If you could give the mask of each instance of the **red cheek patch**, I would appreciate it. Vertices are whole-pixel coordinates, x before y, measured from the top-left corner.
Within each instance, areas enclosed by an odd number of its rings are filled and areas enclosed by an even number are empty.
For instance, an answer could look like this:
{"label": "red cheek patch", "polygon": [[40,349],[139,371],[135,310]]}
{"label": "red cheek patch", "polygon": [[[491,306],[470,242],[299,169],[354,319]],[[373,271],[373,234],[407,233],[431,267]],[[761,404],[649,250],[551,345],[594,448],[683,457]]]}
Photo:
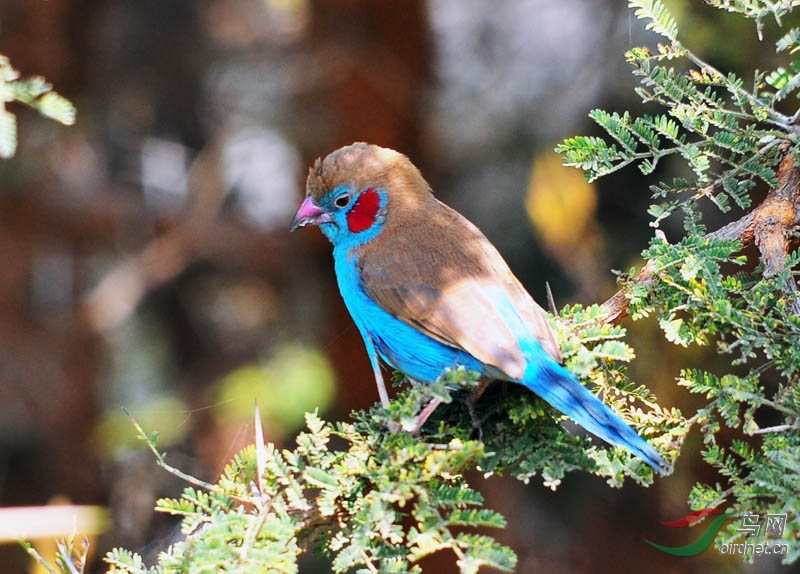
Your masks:
{"label": "red cheek patch", "polygon": [[380,198],[378,193],[373,188],[369,188],[360,194],[356,202],[347,214],[347,222],[349,231],[355,233],[367,230],[374,224],[380,205]]}

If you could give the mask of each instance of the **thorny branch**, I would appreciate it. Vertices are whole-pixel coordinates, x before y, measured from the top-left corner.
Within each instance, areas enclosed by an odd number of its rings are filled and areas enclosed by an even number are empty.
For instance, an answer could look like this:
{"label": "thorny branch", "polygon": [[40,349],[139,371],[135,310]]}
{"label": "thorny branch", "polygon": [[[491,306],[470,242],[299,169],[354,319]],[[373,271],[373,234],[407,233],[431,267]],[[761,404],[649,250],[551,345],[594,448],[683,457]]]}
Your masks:
{"label": "thorny branch", "polygon": [[[759,251],[765,277],[773,276],[783,270],[790,248],[789,239],[793,231],[800,223],[800,169],[793,153],[786,153],[779,166],[777,173],[778,185],[770,190],[765,199],[749,213],[713,232],[707,234],[706,237],[727,240],[739,240],[743,248],[755,244]],[[606,323],[619,324],[629,315],[630,302],[626,294],[626,289],[622,288],[603,303]],[[649,260],[632,280],[647,287],[655,280],[655,265]],[[800,299],[797,286],[791,278],[783,288],[794,300],[792,307],[794,313],[800,314]]]}

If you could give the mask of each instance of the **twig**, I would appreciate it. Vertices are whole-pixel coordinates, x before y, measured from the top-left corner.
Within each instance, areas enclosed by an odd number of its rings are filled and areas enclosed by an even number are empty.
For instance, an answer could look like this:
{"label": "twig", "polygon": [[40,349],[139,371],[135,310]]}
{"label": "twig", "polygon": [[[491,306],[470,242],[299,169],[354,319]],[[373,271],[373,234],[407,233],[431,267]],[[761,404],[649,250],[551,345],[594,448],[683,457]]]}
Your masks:
{"label": "twig", "polygon": [[[602,304],[605,311],[603,322],[615,325],[621,323],[624,319],[628,317],[630,309],[630,302],[628,298],[626,288],[623,288],[618,291]],[[632,281],[647,286],[653,281],[653,275],[655,271],[655,265],[653,261],[649,260],[636,276]]]}
{"label": "twig", "polygon": [[[800,173],[793,153],[786,153],[779,166],[777,174],[778,185],[771,189],[762,203],[738,220],[730,223],[713,232],[706,234],[707,238],[723,240],[738,240],[744,248],[754,243],[758,248],[764,268],[764,277],[770,277],[784,270],[789,251],[789,238],[793,229],[800,223]],[[605,311],[603,322],[611,324],[620,324],[630,314],[630,303],[627,293],[627,288],[623,287],[602,304]],[[655,266],[651,259],[631,281],[648,287],[654,280]],[[800,314],[800,300],[796,284],[790,279],[784,289],[793,300],[792,309],[794,313]]]}
{"label": "twig", "polygon": [[760,434],[775,433],[784,432],[796,428],[795,425],[786,424],[779,425],[770,427],[760,428],[752,432],[753,435]]}
{"label": "twig", "polygon": [[154,440],[150,437],[126,408],[122,407],[123,411],[130,421],[136,430],[139,436],[147,445],[156,458],[157,464],[173,475],[189,483],[212,492],[220,490],[217,486],[201,480],[178,469],[166,463],[164,455],[156,448]]}

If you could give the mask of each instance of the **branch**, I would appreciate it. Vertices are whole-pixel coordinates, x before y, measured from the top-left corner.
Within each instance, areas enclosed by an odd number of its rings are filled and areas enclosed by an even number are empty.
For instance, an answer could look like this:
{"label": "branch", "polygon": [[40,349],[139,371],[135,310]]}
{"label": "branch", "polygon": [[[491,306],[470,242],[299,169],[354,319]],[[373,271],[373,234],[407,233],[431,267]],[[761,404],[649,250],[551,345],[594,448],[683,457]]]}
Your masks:
{"label": "branch", "polygon": [[752,432],[753,435],[759,434],[763,434],[785,432],[797,428],[796,425],[784,424],[770,427],[760,428]]}
{"label": "branch", "polygon": [[[789,250],[789,238],[793,230],[800,222],[800,173],[794,153],[786,153],[779,166],[777,173],[778,185],[770,190],[766,198],[749,213],[713,232],[706,234],[708,238],[727,240],[738,240],[744,249],[753,243],[758,247],[764,268],[763,275],[770,278],[784,269]],[[604,322],[611,324],[620,324],[629,314],[630,303],[626,293],[626,288],[622,288],[602,304],[605,314]],[[632,281],[648,287],[655,279],[655,269],[652,261],[648,261]],[[800,313],[800,299],[795,282],[791,278],[783,288],[794,300],[792,305],[794,313]]]}

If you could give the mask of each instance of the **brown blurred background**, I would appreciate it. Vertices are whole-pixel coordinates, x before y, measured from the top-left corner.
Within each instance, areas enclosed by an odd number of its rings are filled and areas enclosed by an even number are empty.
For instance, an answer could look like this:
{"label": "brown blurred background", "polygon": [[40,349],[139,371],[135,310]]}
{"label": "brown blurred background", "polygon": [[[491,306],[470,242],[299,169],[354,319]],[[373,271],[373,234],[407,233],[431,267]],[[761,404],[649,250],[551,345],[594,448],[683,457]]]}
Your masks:
{"label": "brown blurred background", "polygon": [[[119,544],[153,558],[176,534],[174,522],[151,511],[157,496],[176,496],[184,486],[144,453],[120,408],[126,406],[148,430],[158,429],[171,463],[201,478],[213,481],[230,456],[252,440],[251,410],[258,397],[270,440],[290,445],[305,412],[319,406],[326,419],[339,419],[378,400],[364,349],[336,290],[329,245],[315,229],[289,236],[287,226],[302,196],[306,166],[316,157],[360,139],[408,153],[442,198],[476,222],[497,245],[534,296],[544,302],[545,280],[551,283],[557,304],[601,302],[616,290],[611,269],[629,269],[648,240],[648,182],[631,168],[590,187],[551,151],[563,137],[593,131],[585,115],[591,108],[640,109],[622,53],[632,46],[656,42],[619,0],[427,0],[1,0],[0,49],[24,75],[42,74],[78,106],[78,123],[68,129],[17,106],[20,146],[15,159],[0,162],[0,506],[46,504],[55,498],[110,507],[114,523],[93,547],[99,555]],[[508,478],[471,477],[510,524],[498,537],[519,553],[519,572],[718,571],[773,571],[778,566],[762,557],[751,568],[711,550],[695,558],[675,558],[649,547],[643,537],[674,547],[690,543],[701,531],[668,532],[658,522],[687,514],[686,497],[695,480],[717,481],[699,459],[697,437],[692,434],[674,475],[649,488],[610,489],[598,478],[570,475],[557,492]],[[688,0],[671,3],[687,42],[722,68],[748,73],[772,51],[757,43],[753,26]],[[630,326],[639,357],[631,371],[668,405],[691,412],[693,401],[673,385],[680,368],[710,360],[698,352],[666,347],[654,325],[645,322]],[[26,572],[30,566],[21,548],[0,545],[0,573]],[[455,571],[450,555],[425,564],[426,573]],[[323,558],[304,558],[301,572],[329,572]]]}

